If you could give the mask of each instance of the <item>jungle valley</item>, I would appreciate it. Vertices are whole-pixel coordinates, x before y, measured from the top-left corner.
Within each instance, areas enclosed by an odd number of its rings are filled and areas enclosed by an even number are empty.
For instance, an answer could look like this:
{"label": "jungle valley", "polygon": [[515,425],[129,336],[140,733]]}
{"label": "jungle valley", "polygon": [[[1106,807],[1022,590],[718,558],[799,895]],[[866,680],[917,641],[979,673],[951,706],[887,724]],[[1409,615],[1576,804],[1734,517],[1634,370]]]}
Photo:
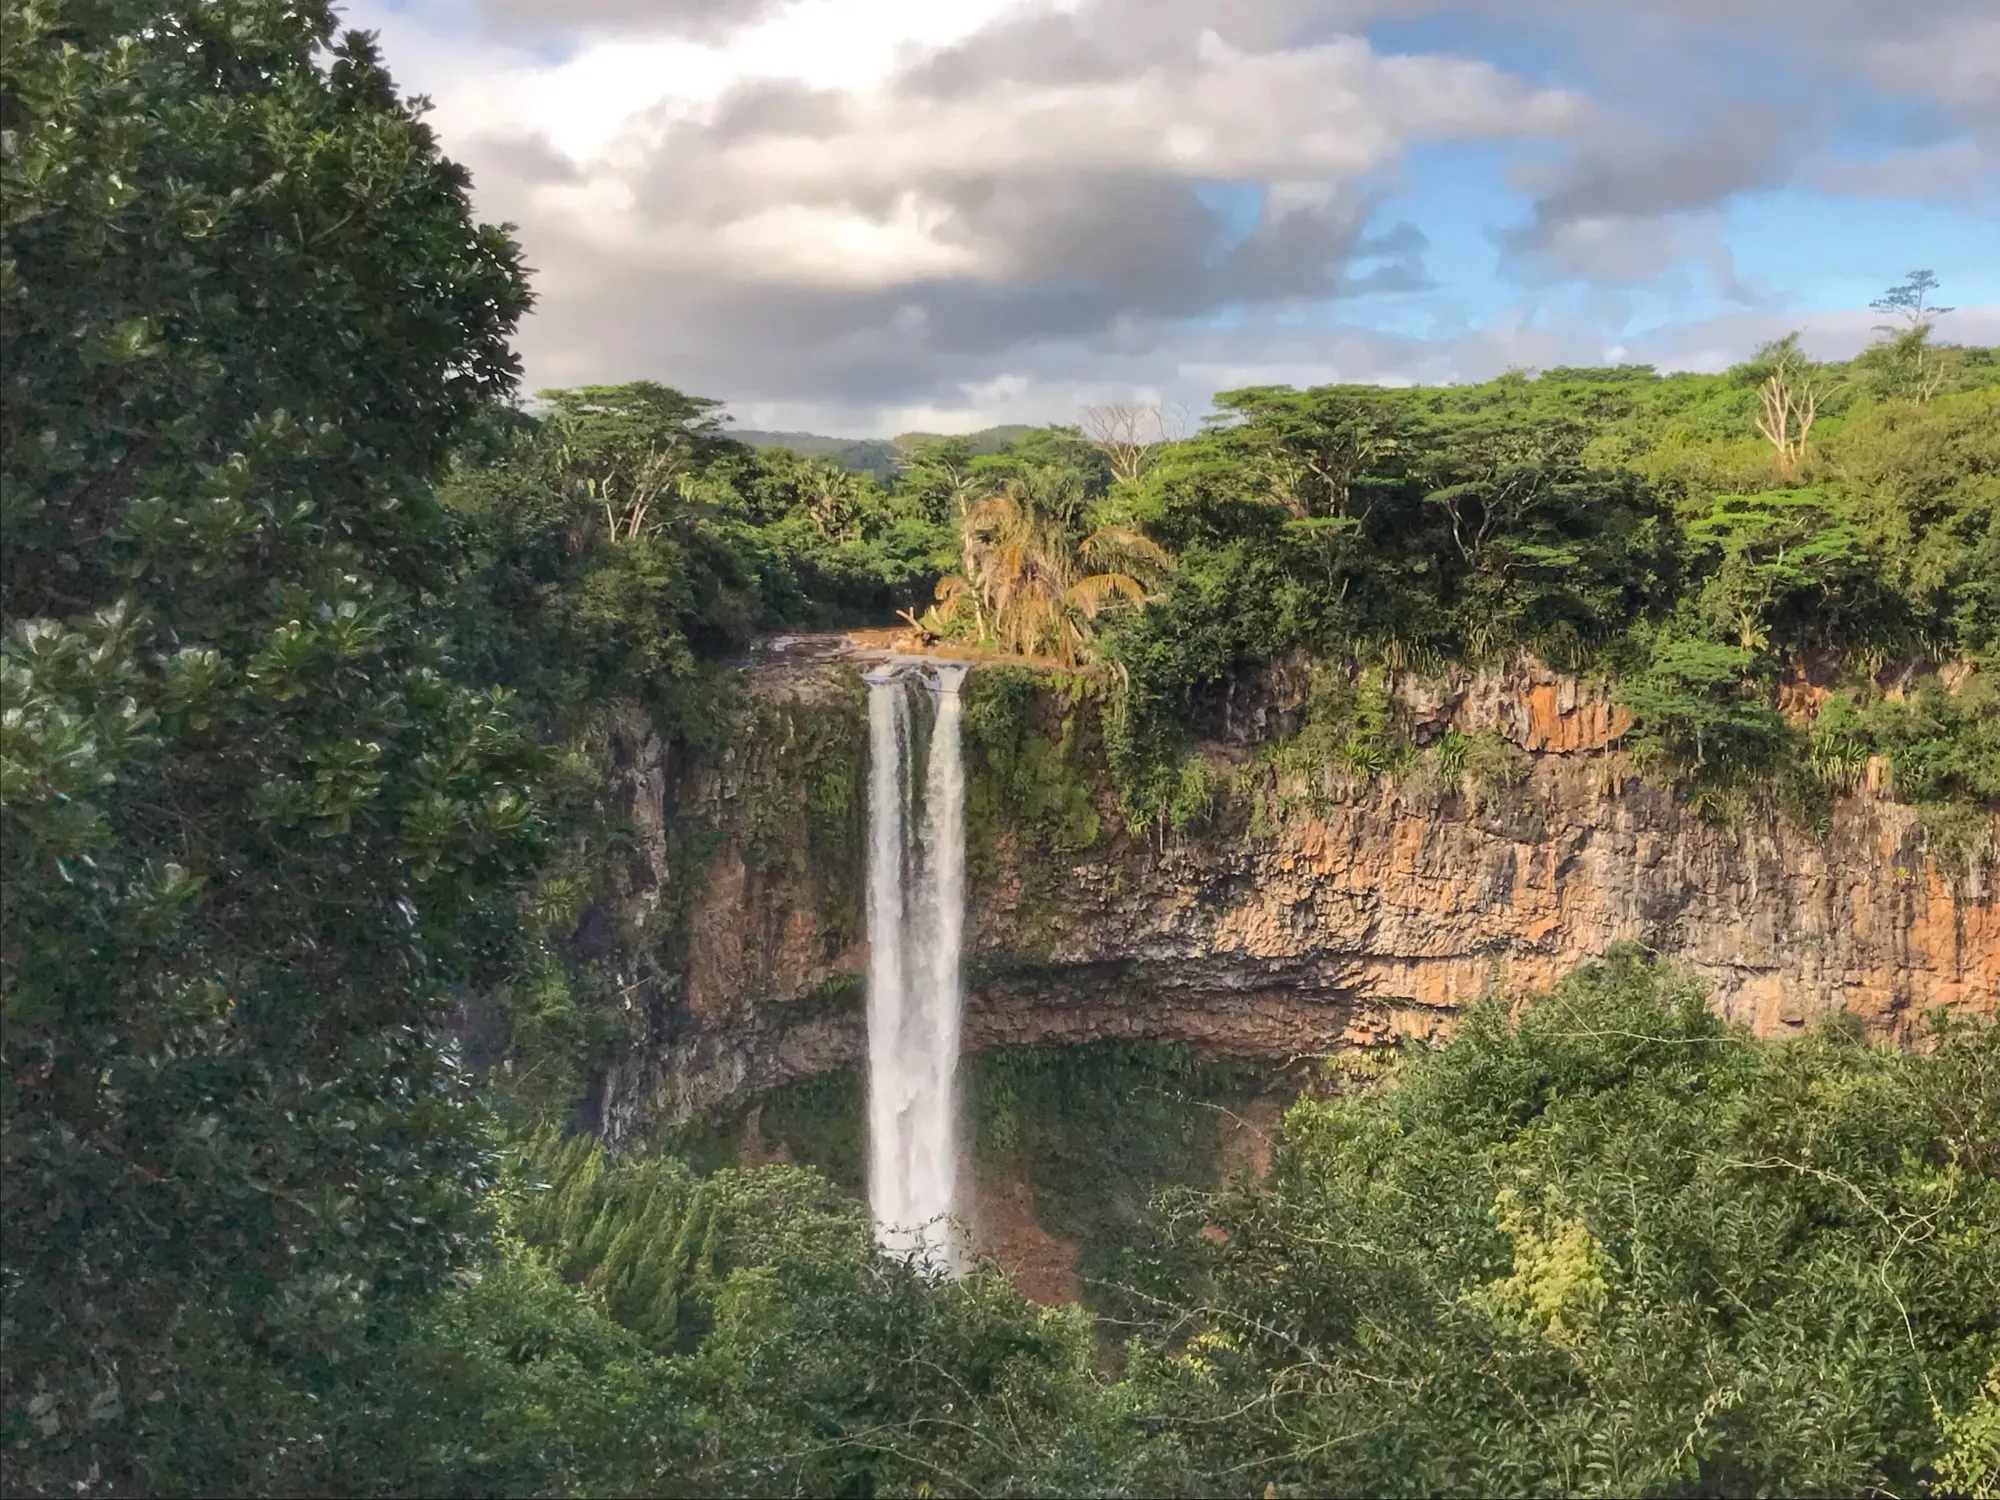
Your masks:
{"label": "jungle valley", "polygon": [[[2000,1494],[2000,349],[1958,346],[1924,271],[1885,292],[1881,338],[1853,362],[1822,364],[1785,338],[1718,375],[1558,368],[1459,386],[1231,389],[1198,424],[1146,406],[1092,408],[1074,424],[857,444],[734,430],[719,401],[648,382],[521,392],[512,340],[531,279],[366,40],[313,4],[7,4],[0,82],[4,169],[0,816],[5,856],[0,1458],[8,1494],[691,1495]],[[961,1265],[885,1252],[869,1204],[869,988],[880,989],[877,668],[883,661],[949,662],[965,925],[952,935]],[[948,720],[915,695],[908,764]]]}

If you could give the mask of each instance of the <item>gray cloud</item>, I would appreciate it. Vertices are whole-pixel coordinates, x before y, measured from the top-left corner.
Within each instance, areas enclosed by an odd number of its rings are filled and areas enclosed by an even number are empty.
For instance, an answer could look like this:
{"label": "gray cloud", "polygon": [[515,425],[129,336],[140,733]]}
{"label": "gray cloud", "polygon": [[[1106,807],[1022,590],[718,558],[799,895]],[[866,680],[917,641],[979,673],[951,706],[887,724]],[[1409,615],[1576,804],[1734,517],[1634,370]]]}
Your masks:
{"label": "gray cloud", "polygon": [[815,137],[834,135],[847,126],[850,97],[838,91],[816,88],[788,79],[757,79],[741,85],[727,94],[717,107],[707,130],[718,140],[727,141],[762,136],[792,136]]}
{"label": "gray cloud", "polygon": [[1971,133],[1989,151],[2000,151],[2000,10],[1988,1],[1966,0],[1962,3],[1940,0],[1927,22],[1905,21],[1860,59],[1860,68],[1872,83],[1889,91],[1927,100]]}
{"label": "gray cloud", "polygon": [[760,21],[783,8],[791,0],[558,0],[476,0],[479,9],[496,29],[505,32],[555,32],[587,29],[712,38]]}
{"label": "gray cloud", "polygon": [[1875,197],[1949,204],[2000,200],[2000,164],[1992,154],[1968,139],[1937,146],[1896,151],[1869,157],[1826,156],[1809,164],[1802,176],[1813,189],[1838,196]]}
{"label": "gray cloud", "polygon": [[1747,188],[1767,186],[1783,181],[1794,152],[1795,125],[1780,111],[1768,105],[1741,104],[1692,134],[1668,140],[1614,129],[1595,134],[1557,169],[1529,168],[1516,173],[1517,180],[1537,193],[1537,213],[1553,219],[1649,217],[1704,208]]}
{"label": "gray cloud", "polygon": [[[1807,16],[1795,0],[1234,0],[1084,0],[1063,8],[1022,4],[958,43],[907,56],[866,89],[749,77],[700,104],[673,103],[643,115],[603,154],[577,161],[520,132],[446,133],[448,147],[474,169],[482,213],[519,223],[541,300],[522,337],[531,377],[544,384],[651,376],[731,399],[762,421],[866,430],[914,409],[1061,416],[1073,398],[1152,388],[1190,401],[1278,368],[1289,378],[1471,378],[1515,364],[1709,358],[1704,339],[1784,321],[1738,281],[1721,231],[1734,196],[1803,179],[1830,190],[1952,200],[1992,181],[1981,145],[1994,123],[1994,0],[1818,0]],[[1426,243],[1414,227],[1378,223],[1412,147],[1450,141],[1533,145],[1515,180],[1532,202],[1527,223],[1493,231],[1500,263],[1521,280],[1652,288],[1697,266],[1748,308],[1746,320],[1620,349],[1588,318],[1556,326],[1525,320],[1422,339],[1371,334],[1331,320],[1342,297],[1426,288]],[[609,32],[719,38],[780,13],[782,0],[697,0],[667,8],[631,0],[475,0],[493,26],[518,33]],[[1923,105],[1931,121],[1875,159],[1827,151],[1828,132],[1856,88]],[[1359,38],[1376,21],[1458,19],[1457,55],[1382,56]],[[1475,59],[1501,27],[1589,85],[1587,97]],[[1753,75],[1770,84],[1745,100],[1730,80]]]}
{"label": "gray cloud", "polygon": [[921,58],[899,76],[895,86],[906,95],[924,98],[951,98],[977,93],[1003,83],[1035,80],[1058,84],[1107,83],[1125,74],[1127,64],[1074,13],[1032,12],[1007,18],[967,40]]}
{"label": "gray cloud", "polygon": [[1535,196],[1531,221],[1497,236],[1504,255],[1517,274],[1533,278],[1583,278],[1626,285],[1648,282],[1689,259],[1706,263],[1726,295],[1745,297],[1722,246],[1720,223],[1710,211],[1742,191],[1779,186],[1792,175],[1805,133],[1804,121],[1768,105],[1741,103],[1695,132],[1671,138],[1612,122],[1585,141],[1565,161],[1517,169],[1516,183]]}
{"label": "gray cloud", "polygon": [[1333,297],[1352,287],[1392,291],[1423,285],[1421,236],[1407,226],[1379,235],[1365,235],[1366,201],[1339,199],[1267,219],[1249,236],[1216,251],[1213,219],[1179,182],[1119,178],[1007,183],[962,209],[968,231],[1021,247],[1006,276],[910,278],[879,286],[839,286],[714,273],[688,277],[659,274],[650,266],[602,256],[573,238],[549,236],[530,248],[544,289],[542,310],[523,333],[530,365],[545,382],[664,372],[707,391],[744,392],[789,404],[823,399],[830,390],[859,407],[948,399],[959,387],[1011,369],[1024,349],[1061,347],[1104,351],[1135,343],[1153,352],[1174,328],[1225,307],[1278,306]]}

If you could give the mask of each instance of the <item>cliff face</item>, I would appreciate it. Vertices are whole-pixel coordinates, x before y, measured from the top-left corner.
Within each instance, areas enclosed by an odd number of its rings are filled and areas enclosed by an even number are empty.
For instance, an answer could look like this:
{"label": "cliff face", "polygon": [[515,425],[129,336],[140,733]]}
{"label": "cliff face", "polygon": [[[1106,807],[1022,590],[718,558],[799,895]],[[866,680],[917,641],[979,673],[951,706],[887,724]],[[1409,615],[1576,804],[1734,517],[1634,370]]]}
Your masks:
{"label": "cliff face", "polygon": [[[1883,1038],[1908,1040],[1931,1008],[1990,1015],[2000,1004],[2000,908],[1990,883],[1933,859],[1916,813],[1867,791],[1837,801],[1823,830],[1772,814],[1708,821],[1640,779],[1613,742],[1626,725],[1605,694],[1532,666],[1398,688],[1399,710],[1419,744],[1452,730],[1502,739],[1518,751],[1504,778],[1385,777],[1260,821],[1227,809],[1187,837],[1122,834],[1103,792],[1102,835],[1079,852],[1056,853],[1003,825],[974,854],[967,942],[969,1047],[1106,1037],[1185,1042],[1280,1059],[1437,1032],[1463,1004],[1495,986],[1542,987],[1617,941],[1639,940],[1699,975],[1722,1013],[1775,1035],[1846,1010]],[[796,787],[775,786],[781,817],[750,813],[750,792],[799,741],[801,719],[821,723],[805,740],[839,740],[822,725],[850,720],[857,749],[862,709],[850,667],[821,661],[752,674],[762,733],[743,738],[721,766],[692,776],[678,814],[721,835],[684,892],[690,911],[684,971],[654,996],[638,1048],[607,1082],[601,1124],[613,1139],[655,1121],[731,1104],[764,1087],[859,1062],[863,1048],[858,765],[821,766]],[[842,812],[845,839],[814,832],[814,812],[842,775],[856,778]],[[1282,686],[1275,699],[1229,714],[1246,736],[1287,711]],[[626,775],[642,803],[664,780],[635,745]],[[1242,750],[1220,743],[1209,750],[1224,772]]]}

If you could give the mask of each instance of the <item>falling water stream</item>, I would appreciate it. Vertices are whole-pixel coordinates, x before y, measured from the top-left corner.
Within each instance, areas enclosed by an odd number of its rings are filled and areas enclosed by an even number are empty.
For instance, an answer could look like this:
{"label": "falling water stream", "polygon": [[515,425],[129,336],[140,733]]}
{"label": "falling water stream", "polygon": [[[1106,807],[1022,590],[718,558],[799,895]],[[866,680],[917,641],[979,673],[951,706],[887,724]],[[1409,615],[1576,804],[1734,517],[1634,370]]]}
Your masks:
{"label": "falling water stream", "polygon": [[[869,1192],[879,1240],[892,1253],[914,1256],[939,1270],[954,1271],[963,1259],[950,1217],[954,1209],[957,1150],[956,1090],[961,1011],[960,956],[964,914],[964,779],[960,740],[962,664],[934,662],[918,667],[896,664],[867,673],[870,731],[868,918],[870,949],[867,995],[868,1051]],[[914,761],[923,740],[921,711],[932,710],[920,796]]]}

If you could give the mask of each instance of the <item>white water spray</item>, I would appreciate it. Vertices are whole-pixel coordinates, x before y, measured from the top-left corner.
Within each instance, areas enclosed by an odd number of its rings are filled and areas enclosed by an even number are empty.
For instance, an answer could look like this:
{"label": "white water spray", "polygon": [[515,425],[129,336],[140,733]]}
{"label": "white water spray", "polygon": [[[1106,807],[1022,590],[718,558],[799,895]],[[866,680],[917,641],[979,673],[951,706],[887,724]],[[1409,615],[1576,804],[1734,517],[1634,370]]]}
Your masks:
{"label": "white water spray", "polygon": [[868,914],[870,949],[868,984],[870,1199],[880,1241],[891,1253],[910,1254],[941,1270],[955,1270],[963,1262],[953,1226],[957,1149],[956,1090],[961,1011],[960,964],[964,909],[964,779],[960,740],[962,664],[935,663],[931,673],[935,710],[920,803],[911,769],[913,675],[895,667],[868,674],[870,731]]}

